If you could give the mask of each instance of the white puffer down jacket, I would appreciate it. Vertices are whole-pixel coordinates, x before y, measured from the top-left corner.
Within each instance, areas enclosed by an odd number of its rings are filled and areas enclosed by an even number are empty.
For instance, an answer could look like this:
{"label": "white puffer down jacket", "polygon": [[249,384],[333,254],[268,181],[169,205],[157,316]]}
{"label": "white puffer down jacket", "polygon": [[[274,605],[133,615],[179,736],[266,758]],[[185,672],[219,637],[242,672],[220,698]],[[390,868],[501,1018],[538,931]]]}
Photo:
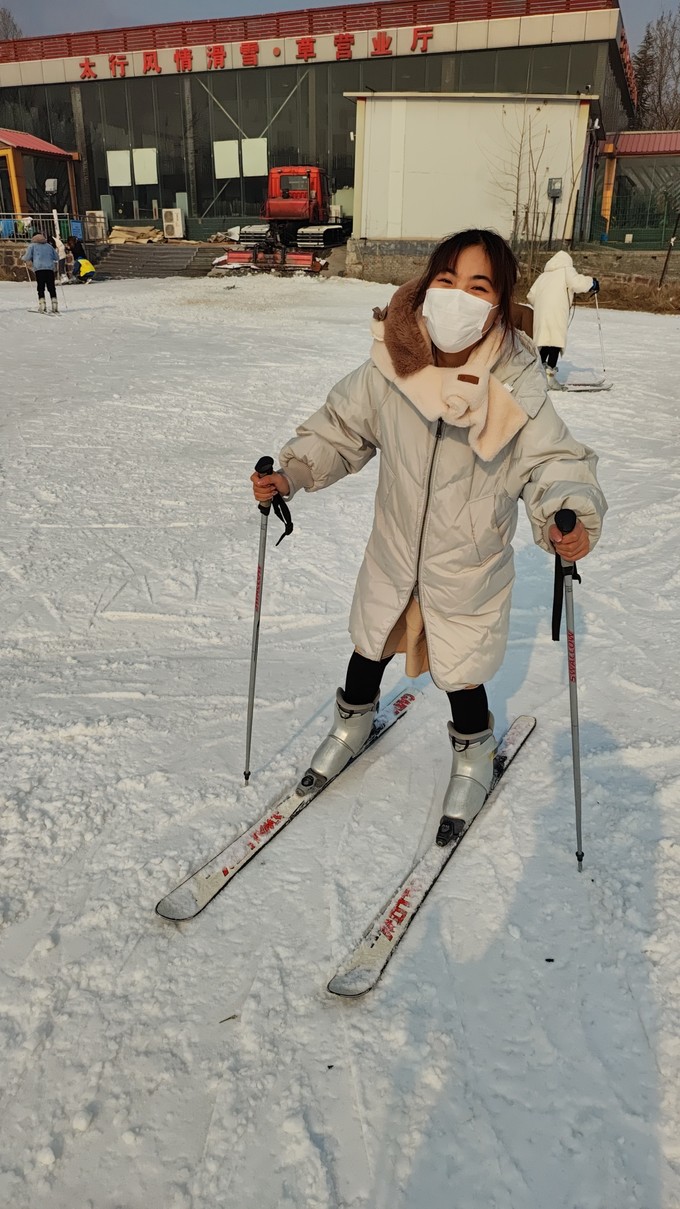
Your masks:
{"label": "white puffer down jacket", "polygon": [[437,686],[448,691],[487,681],[501,666],[506,646],[514,568],[511,542],[516,528],[518,499],[523,498],[536,542],[552,554],[547,534],[558,509],[572,507],[587,529],[592,547],[598,540],[606,504],[595,477],[596,455],[572,437],[547,396],[544,378],[532,344],[520,334],[502,343],[500,357],[492,369],[488,399],[494,398],[495,420],[490,410],[481,433],[454,416],[448,397],[459,381],[470,382],[469,365],[458,369],[436,367],[421,317],[412,310],[415,283],[409,283],[394,295],[385,321],[375,322],[372,358],[335,386],[323,407],[297,429],[297,436],[281,450],[281,464],[292,490],[318,491],[361,469],[380,451],[380,466],[373,527],[357,582],[350,618],[350,634],[357,650],[370,659],[379,660],[391,631],[416,590],[423,618],[431,673]]}
{"label": "white puffer down jacket", "polygon": [[567,344],[570,310],[576,293],[586,293],[593,288],[593,278],[576,272],[571,256],[566,251],[559,251],[547,262],[543,271],[527,294],[527,300],[534,308],[533,339],[538,347],[555,347],[564,351]]}

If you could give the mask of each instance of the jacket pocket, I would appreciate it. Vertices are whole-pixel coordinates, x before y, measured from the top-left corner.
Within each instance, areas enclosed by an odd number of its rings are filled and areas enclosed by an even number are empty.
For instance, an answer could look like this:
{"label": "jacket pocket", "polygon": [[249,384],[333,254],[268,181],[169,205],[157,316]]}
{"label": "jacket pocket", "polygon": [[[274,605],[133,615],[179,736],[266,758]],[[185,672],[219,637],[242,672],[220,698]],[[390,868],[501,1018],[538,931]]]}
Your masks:
{"label": "jacket pocket", "polygon": [[496,496],[491,494],[469,501],[468,505],[472,538],[479,562],[483,563],[488,559],[500,553],[505,545],[498,523],[496,509]]}

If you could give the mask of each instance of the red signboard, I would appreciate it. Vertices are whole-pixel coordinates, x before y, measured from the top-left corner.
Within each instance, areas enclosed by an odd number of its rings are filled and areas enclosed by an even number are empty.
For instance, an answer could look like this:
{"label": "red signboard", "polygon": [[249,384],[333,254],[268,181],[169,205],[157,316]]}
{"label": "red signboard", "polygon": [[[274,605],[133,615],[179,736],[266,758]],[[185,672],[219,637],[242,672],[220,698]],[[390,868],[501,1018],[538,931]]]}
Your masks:
{"label": "red signboard", "polygon": [[[387,3],[339,6],[253,16],[92,31],[0,42],[0,63],[127,53],[205,45],[222,45],[230,42],[242,44],[264,40],[407,27],[426,27],[435,24],[561,13],[619,9],[618,0],[391,0]],[[626,43],[621,54],[629,60]]]}

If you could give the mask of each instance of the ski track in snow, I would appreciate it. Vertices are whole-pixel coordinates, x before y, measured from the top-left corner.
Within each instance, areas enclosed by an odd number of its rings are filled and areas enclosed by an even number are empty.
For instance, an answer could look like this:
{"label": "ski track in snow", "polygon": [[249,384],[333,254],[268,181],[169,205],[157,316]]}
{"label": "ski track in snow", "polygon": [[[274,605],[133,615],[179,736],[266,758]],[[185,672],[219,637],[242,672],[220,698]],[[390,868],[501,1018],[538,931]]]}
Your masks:
{"label": "ski track in snow", "polygon": [[[576,873],[565,648],[550,642],[551,564],[520,521],[512,630],[506,663],[490,690],[499,728],[519,712],[536,713],[539,725],[487,814],[482,816],[419,914],[375,993],[362,1001],[336,1001],[323,990],[330,974],[406,870],[435,822],[448,773],[445,700],[431,685],[403,723],[254,861],[195,922],[172,925],[153,915],[154,901],[239,832],[300,770],[327,725],[349,650],[345,621],[372,511],[375,465],[327,494],[294,500],[295,535],[268,552],[250,786],[241,783],[259,519],[247,479],[259,455],[277,450],[334,383],[367,355],[370,310],[390,298],[391,287],[340,280],[187,280],[69,288],[61,320],[26,316],[34,288],[0,284],[6,360],[0,425],[2,729],[0,939],[0,1205],[20,1209],[593,1209],[680,1209],[680,631],[675,527],[679,489],[678,319],[602,311],[612,392],[553,397],[576,435],[596,447],[610,510],[604,538],[575,586],[582,742],[585,868]],[[594,314],[577,309],[565,368],[598,367],[599,341]]]}

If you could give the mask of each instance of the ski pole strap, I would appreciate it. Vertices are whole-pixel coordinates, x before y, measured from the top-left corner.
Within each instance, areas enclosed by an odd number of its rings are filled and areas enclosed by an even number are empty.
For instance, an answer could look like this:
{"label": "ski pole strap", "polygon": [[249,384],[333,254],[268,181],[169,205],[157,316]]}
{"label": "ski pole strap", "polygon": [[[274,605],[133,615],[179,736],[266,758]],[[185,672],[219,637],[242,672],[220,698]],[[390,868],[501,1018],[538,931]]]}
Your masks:
{"label": "ski pole strap", "polygon": [[276,516],[280,519],[284,526],[284,531],[276,543],[277,547],[284,538],[292,533],[294,528],[290,510],[286,502],[279,493],[273,498],[272,503]]}
{"label": "ski pole strap", "polygon": [[[258,508],[263,515],[267,515],[272,506],[276,515],[284,525],[284,532],[276,543],[276,547],[287,536],[293,532],[293,523],[289,507],[281,495],[277,493],[269,503],[259,503]],[[273,459],[268,456],[262,456],[256,464],[255,471],[260,477],[273,474]]]}
{"label": "ski pole strap", "polygon": [[[552,610],[552,641],[560,641],[560,635],[564,593],[564,578],[566,573],[579,583],[582,581],[575,563],[564,565],[560,555],[556,553],[555,560],[553,601]],[[562,509],[555,515],[555,523],[563,534],[571,532],[575,526],[577,518],[572,509]]]}

